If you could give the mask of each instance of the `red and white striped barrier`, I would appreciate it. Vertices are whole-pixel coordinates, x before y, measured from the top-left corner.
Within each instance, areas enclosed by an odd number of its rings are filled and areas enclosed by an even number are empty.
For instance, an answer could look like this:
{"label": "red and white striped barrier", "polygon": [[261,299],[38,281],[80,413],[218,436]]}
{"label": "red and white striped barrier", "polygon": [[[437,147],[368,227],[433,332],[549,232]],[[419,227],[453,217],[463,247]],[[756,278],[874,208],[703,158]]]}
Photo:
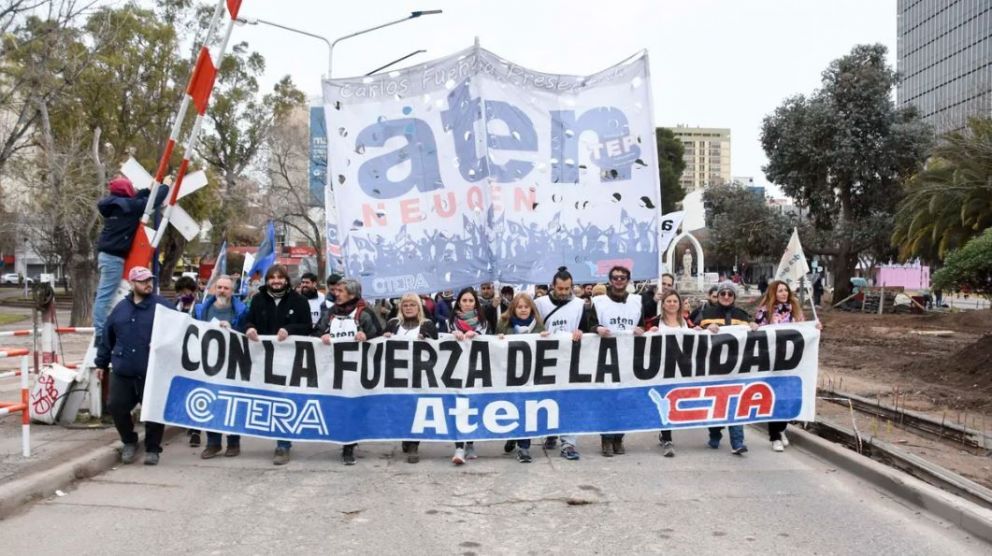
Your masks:
{"label": "red and white striped barrier", "polygon": [[22,416],[22,453],[23,457],[30,457],[30,424],[28,370],[28,356],[29,350],[25,349],[9,349],[5,350],[0,350],[0,358],[14,357],[21,356],[21,369],[20,373],[21,381],[21,398],[19,402],[6,402],[0,401],[0,418],[5,417],[13,413],[21,412]]}
{"label": "red and white striped barrier", "polygon": [[[89,334],[94,333],[95,328],[91,327],[59,327],[54,329],[55,334],[73,334],[77,333],[84,334]],[[12,337],[31,336],[34,334],[33,330],[15,330],[13,331],[0,331],[0,337]]]}

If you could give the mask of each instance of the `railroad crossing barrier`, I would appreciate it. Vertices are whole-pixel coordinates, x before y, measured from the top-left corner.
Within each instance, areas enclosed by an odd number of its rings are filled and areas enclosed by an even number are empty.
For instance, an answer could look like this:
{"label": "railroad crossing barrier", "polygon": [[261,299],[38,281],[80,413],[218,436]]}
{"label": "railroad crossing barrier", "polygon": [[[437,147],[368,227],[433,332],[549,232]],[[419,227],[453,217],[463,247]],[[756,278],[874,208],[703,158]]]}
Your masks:
{"label": "railroad crossing barrier", "polygon": [[20,412],[22,416],[22,455],[26,458],[31,456],[30,443],[30,416],[29,407],[28,360],[29,350],[22,348],[0,350],[0,358],[21,357],[20,381],[21,387],[21,398],[19,402],[6,402],[0,401],[0,418],[5,417],[10,414]]}

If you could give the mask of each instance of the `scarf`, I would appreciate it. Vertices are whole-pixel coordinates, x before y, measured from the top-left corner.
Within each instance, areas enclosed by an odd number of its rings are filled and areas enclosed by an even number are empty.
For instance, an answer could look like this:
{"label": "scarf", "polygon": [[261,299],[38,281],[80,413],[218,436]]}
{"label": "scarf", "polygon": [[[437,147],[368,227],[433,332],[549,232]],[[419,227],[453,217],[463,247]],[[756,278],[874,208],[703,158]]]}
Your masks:
{"label": "scarf", "polygon": [[336,303],[331,309],[332,314],[339,316],[349,315],[355,310],[362,298],[357,297],[346,302]]}
{"label": "scarf", "polygon": [[477,310],[463,311],[455,309],[455,324],[458,329],[463,332],[474,331],[479,327],[480,321]]}
{"label": "scarf", "polygon": [[510,323],[513,327],[516,333],[528,333],[533,329],[536,322],[535,316],[532,313],[528,319],[520,319],[513,314],[510,319]]}
{"label": "scarf", "polygon": [[279,290],[275,290],[269,287],[266,287],[266,291],[272,298],[276,299],[280,299],[284,297],[289,290],[288,286]]}

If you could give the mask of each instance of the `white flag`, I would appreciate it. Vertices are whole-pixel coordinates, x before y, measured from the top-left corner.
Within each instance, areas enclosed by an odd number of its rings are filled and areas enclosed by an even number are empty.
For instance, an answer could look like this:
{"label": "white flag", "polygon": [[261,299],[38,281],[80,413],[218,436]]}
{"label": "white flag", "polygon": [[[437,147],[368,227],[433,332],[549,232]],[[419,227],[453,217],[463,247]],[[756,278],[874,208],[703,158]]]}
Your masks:
{"label": "white flag", "polygon": [[678,211],[665,214],[662,216],[659,227],[659,240],[658,249],[659,253],[665,252],[675,237],[681,225],[685,215],[685,211]]}
{"label": "white flag", "polygon": [[794,228],[792,235],[778,267],[776,274],[775,279],[785,281],[794,292],[803,279],[810,271],[803,249],[800,242],[797,229]]}

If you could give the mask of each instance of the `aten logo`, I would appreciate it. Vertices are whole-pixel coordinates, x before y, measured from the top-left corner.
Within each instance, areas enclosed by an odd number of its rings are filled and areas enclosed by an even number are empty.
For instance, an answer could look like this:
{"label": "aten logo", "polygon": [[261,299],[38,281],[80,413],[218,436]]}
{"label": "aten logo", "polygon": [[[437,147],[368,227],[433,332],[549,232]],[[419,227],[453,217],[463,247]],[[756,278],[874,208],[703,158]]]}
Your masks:
{"label": "aten logo", "polygon": [[[722,421],[773,416],[775,397],[774,391],[768,383],[761,381],[748,383],[726,384],[707,386],[683,387],[670,390],[664,397],[652,388],[648,393],[658,410],[662,425],[691,423],[710,421]],[[730,415],[730,401],[737,399],[736,411]]]}
{"label": "aten logo", "polygon": [[316,400],[308,400],[300,405],[290,399],[222,390],[214,392],[205,388],[195,388],[187,396],[185,405],[187,414],[192,421],[199,423],[210,423],[220,416],[225,427],[238,430],[299,435],[305,431],[311,431],[315,434],[324,436],[328,434],[327,425],[320,406]]}

